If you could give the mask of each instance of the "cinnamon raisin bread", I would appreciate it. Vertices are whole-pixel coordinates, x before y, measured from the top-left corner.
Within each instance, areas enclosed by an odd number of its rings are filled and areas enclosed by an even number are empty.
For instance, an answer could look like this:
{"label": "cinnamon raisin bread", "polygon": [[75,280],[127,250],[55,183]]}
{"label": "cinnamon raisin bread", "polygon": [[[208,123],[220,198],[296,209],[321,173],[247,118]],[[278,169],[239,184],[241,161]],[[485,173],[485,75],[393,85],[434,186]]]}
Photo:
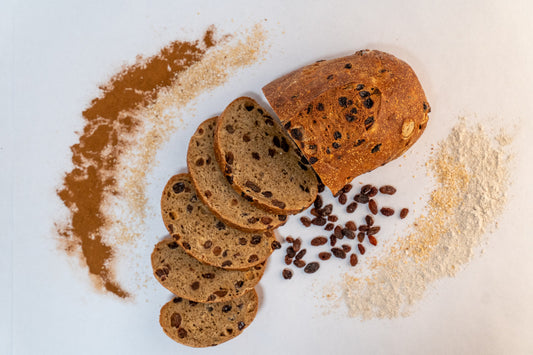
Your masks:
{"label": "cinnamon raisin bread", "polygon": [[305,158],[298,156],[297,147],[286,134],[281,126],[256,102],[250,98],[242,97],[231,102],[217,120],[217,126],[215,131],[214,146],[217,160],[225,176],[234,189],[251,202],[267,210],[277,213],[298,213],[312,204],[317,194],[317,181],[315,173],[309,166]]}
{"label": "cinnamon raisin bread", "polygon": [[253,289],[243,295],[230,301],[205,304],[192,301],[177,297],[163,306],[160,312],[160,324],[166,334],[175,341],[186,346],[199,347],[215,346],[238,336],[254,320],[258,307],[258,298],[256,293]]}
{"label": "cinnamon raisin bread", "polygon": [[270,231],[253,233],[243,232],[228,226],[217,218],[201,201],[198,197],[188,174],[180,174],[174,176],[167,182],[162,195],[161,205],[163,221],[176,242],[184,248],[185,252],[202,262],[211,265],[228,269],[246,269],[261,263],[266,260],[278,243]]}
{"label": "cinnamon raisin bread", "polygon": [[251,232],[263,231],[273,229],[285,223],[287,216],[268,212],[253,205],[234,190],[226,179],[216,162],[213,144],[214,131],[216,124],[216,117],[204,121],[198,128],[190,141],[187,154],[187,163],[191,179],[201,200],[218,218],[228,225],[241,230]]}
{"label": "cinnamon raisin bread", "polygon": [[346,184],[359,175],[372,170],[398,157],[416,142],[426,127],[430,108],[421,85],[416,75],[409,65],[390,54],[373,50],[363,50],[346,57],[315,63],[292,72],[263,87],[264,94],[286,129],[300,148],[323,182],[335,194]]}

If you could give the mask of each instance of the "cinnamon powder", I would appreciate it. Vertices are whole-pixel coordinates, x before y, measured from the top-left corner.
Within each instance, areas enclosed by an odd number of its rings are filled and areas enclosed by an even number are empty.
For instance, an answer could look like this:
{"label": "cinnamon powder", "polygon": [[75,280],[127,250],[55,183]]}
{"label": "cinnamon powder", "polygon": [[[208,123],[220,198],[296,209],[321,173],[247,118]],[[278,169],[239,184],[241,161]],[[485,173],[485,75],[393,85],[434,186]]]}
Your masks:
{"label": "cinnamon powder", "polygon": [[69,252],[80,249],[90,274],[100,280],[105,289],[123,298],[129,296],[115,280],[109,264],[114,255],[113,247],[106,244],[103,238],[102,231],[109,222],[102,208],[107,195],[120,195],[116,181],[119,157],[127,150],[128,138],[132,136],[141,122],[139,117],[132,113],[153,103],[159,90],[172,84],[174,78],[193,64],[200,61],[208,49],[216,45],[213,35],[215,30],[210,27],[200,41],[186,42],[176,41],[165,47],[156,55],[126,68],[111,78],[108,84],[101,87],[101,96],[92,100],[91,104],[82,114],[85,124],[78,143],[71,147],[74,168],[66,174],[62,187],[56,192],[71,214],[67,226],[58,227],[59,234],[66,243],[65,250]]}

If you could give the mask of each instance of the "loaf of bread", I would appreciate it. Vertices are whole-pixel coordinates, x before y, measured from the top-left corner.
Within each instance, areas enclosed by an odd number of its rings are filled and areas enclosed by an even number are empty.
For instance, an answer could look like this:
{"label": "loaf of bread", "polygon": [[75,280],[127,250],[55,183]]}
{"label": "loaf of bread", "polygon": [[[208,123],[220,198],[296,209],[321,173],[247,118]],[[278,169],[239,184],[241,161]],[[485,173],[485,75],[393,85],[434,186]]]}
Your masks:
{"label": "loaf of bread", "polygon": [[220,220],[233,227],[244,231],[255,232],[274,229],[286,222],[287,216],[268,212],[253,205],[236,191],[230,184],[220,169],[215,157],[214,146],[214,132],[216,124],[216,117],[202,122],[190,140],[187,153],[187,164],[192,181],[201,200]]}
{"label": "loaf of bread", "polygon": [[157,243],[151,256],[152,267],[155,277],[163,286],[177,296],[186,298],[193,301],[208,303],[228,301],[241,295],[252,289],[259,281],[263,275],[265,268],[264,262],[245,270],[228,270],[201,263],[186,253],[180,245],[171,238],[167,238]]}
{"label": "loaf of bread", "polygon": [[203,304],[177,297],[163,306],[160,312],[160,324],[166,334],[172,339],[181,344],[193,347],[202,347],[215,346],[238,336],[254,320],[258,307],[258,296],[253,289],[240,297],[226,302]]}
{"label": "loaf of bread", "polygon": [[281,126],[256,102],[252,98],[242,97],[231,102],[218,118],[215,133],[214,146],[217,160],[226,177],[235,190],[252,203],[274,213],[281,214],[298,213],[312,204],[316,197],[318,189],[316,175],[305,160],[298,156],[296,146],[286,134]]}
{"label": "loaf of bread", "polygon": [[372,170],[400,156],[420,137],[426,126],[430,108],[419,80],[409,65],[390,54],[373,50],[363,50],[346,57],[325,61],[320,61],[292,72],[263,87],[263,92],[282,123],[326,186],[335,194],[346,184],[359,175]]}
{"label": "loaf of bread", "polygon": [[265,261],[277,246],[278,242],[270,231],[253,233],[241,231],[228,226],[217,218],[201,201],[198,197],[188,174],[179,174],[170,178],[163,191],[161,202],[162,217],[166,227],[176,242],[184,248],[185,252],[203,263],[232,270],[241,269],[248,269]]}

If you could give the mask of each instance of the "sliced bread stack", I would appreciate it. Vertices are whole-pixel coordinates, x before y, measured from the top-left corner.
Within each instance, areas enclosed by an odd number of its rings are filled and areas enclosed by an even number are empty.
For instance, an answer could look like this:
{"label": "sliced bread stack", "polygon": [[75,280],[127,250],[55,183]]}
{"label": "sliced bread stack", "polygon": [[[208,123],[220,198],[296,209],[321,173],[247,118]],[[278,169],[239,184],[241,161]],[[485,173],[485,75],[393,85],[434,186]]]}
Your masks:
{"label": "sliced bread stack", "polygon": [[203,122],[190,140],[187,156],[188,174],[181,174],[171,177],[163,190],[161,206],[163,220],[171,236],[157,244],[152,254],[152,265],[155,278],[176,296],[161,309],[160,323],[168,337],[182,344],[195,347],[213,346],[234,338],[253,320],[257,311],[258,301],[254,288],[263,275],[266,260],[274,249],[281,248],[271,231],[286,222],[288,214],[297,213],[311,205],[317,194],[317,178],[298,148],[274,119],[252,99],[243,97],[232,102],[220,116]]}

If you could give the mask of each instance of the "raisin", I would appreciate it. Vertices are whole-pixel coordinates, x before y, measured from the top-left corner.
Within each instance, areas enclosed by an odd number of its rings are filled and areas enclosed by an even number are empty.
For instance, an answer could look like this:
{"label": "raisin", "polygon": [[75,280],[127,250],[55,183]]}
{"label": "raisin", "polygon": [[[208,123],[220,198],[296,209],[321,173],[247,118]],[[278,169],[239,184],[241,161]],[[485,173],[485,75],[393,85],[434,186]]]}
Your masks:
{"label": "raisin", "polygon": [[338,217],[335,215],[329,215],[328,217],[328,221],[333,222],[334,222],[338,221]]}
{"label": "raisin", "polygon": [[322,217],[317,217],[310,221],[314,225],[320,226],[324,226],[326,223],[326,219]]}
{"label": "raisin", "polygon": [[248,142],[252,139],[248,136],[250,135],[244,134],[243,137],[242,136],[244,142]]}
{"label": "raisin", "polygon": [[359,203],[365,204],[369,202],[369,197],[366,195],[361,194],[357,194],[354,196],[354,200]]}
{"label": "raisin", "polygon": [[301,246],[301,240],[302,239],[298,238],[294,240],[292,244],[293,244],[292,246],[295,252],[298,252],[300,250]]}
{"label": "raisin", "polygon": [[374,185],[371,189],[370,193],[368,195],[369,197],[373,197],[377,195],[378,191],[378,190]]}
{"label": "raisin", "polygon": [[331,214],[333,209],[333,205],[332,204],[328,204],[322,208],[322,213],[320,214],[325,215],[326,215],[326,216]]}
{"label": "raisin", "polygon": [[257,193],[260,192],[261,192],[261,188],[254,183],[250,181],[246,181],[245,184],[246,187]]}
{"label": "raisin", "polygon": [[187,335],[187,331],[183,328],[179,328],[178,331],[178,337],[181,338],[185,338]]}
{"label": "raisin", "polygon": [[335,142],[333,142],[332,145],[333,148],[336,149],[340,148],[341,145],[339,143]]}
{"label": "raisin", "polygon": [[377,244],[377,240],[374,235],[369,235],[368,237],[370,244],[374,245],[375,247]]}
{"label": "raisin", "polygon": [[292,278],[293,274],[292,270],[285,268],[282,272],[282,274],[283,278],[287,280]]}
{"label": "raisin", "polygon": [[276,147],[280,148],[281,147],[281,143],[279,138],[278,136],[274,136],[273,139],[273,143]]}
{"label": "raisin", "polygon": [[365,233],[364,232],[360,232],[357,234],[357,238],[360,243],[362,243],[363,242],[365,237]]}
{"label": "raisin", "polygon": [[329,231],[333,230],[334,226],[334,224],[332,223],[327,223],[324,229],[327,231]]}
{"label": "raisin", "polygon": [[290,258],[295,258],[293,257],[297,254],[296,253],[293,247],[291,246],[289,246],[286,251],[287,256]]}
{"label": "raisin", "polygon": [[310,227],[311,225],[311,221],[307,216],[306,218],[305,216],[300,218],[301,223],[306,227]]}
{"label": "raisin", "polygon": [[325,188],[325,186],[319,179],[318,186],[318,193],[320,193],[324,192]]}
{"label": "raisin", "polygon": [[275,151],[274,149],[270,148],[268,150],[268,154],[270,157],[274,157],[276,152]]}
{"label": "raisin", "polygon": [[324,111],[324,105],[322,103],[318,103],[317,106],[316,110],[317,109],[319,111]]}
{"label": "raisin", "polygon": [[268,191],[264,191],[263,190],[262,195],[268,198],[271,198],[273,194],[271,193],[273,192]]}
{"label": "raisin", "polygon": [[339,105],[342,107],[347,107],[347,97],[339,97],[338,100]]}
{"label": "raisin", "polygon": [[359,146],[365,142],[365,139],[359,139],[359,141],[358,139],[354,145],[354,147],[358,147]]}
{"label": "raisin", "polygon": [[363,84],[359,84],[356,86],[356,90],[360,91],[361,90],[365,87],[364,86]]}
{"label": "raisin", "polygon": [[372,226],[374,224],[374,220],[372,216],[368,215],[366,216],[365,217],[365,221],[368,226]]}
{"label": "raisin", "polygon": [[331,235],[330,238],[330,246],[332,246],[332,247],[336,245],[337,239],[335,236],[336,235]]}
{"label": "raisin", "polygon": [[367,225],[362,225],[360,226],[359,226],[358,230],[361,232],[367,232],[369,228]]}
{"label": "raisin", "polygon": [[262,238],[261,237],[260,235],[253,235],[251,239],[250,244],[255,245],[256,245],[260,243]]}
{"label": "raisin", "polygon": [[258,160],[260,160],[260,156],[259,153],[255,152],[251,152],[253,153],[251,154],[253,158],[253,159]]}
{"label": "raisin", "polygon": [[312,246],[319,246],[323,245],[327,243],[327,238],[322,236],[320,236],[313,238],[310,242]]}
{"label": "raisin", "polygon": [[305,266],[306,264],[307,263],[303,260],[299,259],[295,259],[293,263],[296,267],[301,268]]}
{"label": "raisin", "polygon": [[232,152],[227,152],[225,155],[225,159],[227,164],[233,164],[234,158],[234,156]]}
{"label": "raisin", "polygon": [[223,267],[227,267],[232,265],[232,261],[228,260],[224,261],[221,265]]}
{"label": "raisin", "polygon": [[351,191],[352,187],[352,185],[350,184],[345,184],[347,185],[343,186],[342,191],[345,193],[347,193]]}
{"label": "raisin", "polygon": [[319,259],[323,260],[327,260],[330,259],[331,255],[331,253],[327,252],[320,252],[318,255]]}
{"label": "raisin", "polygon": [[349,113],[345,114],[345,119],[349,122],[353,122],[356,118],[357,117],[352,114],[347,114]]}
{"label": "raisin", "polygon": [[231,311],[232,307],[231,305],[224,305],[222,308],[222,312],[227,313]]}
{"label": "raisin", "polygon": [[174,241],[175,242],[172,242],[168,244],[167,245],[168,248],[170,249],[174,249],[178,248],[179,245]]}
{"label": "raisin", "polygon": [[357,206],[357,203],[355,202],[350,203],[347,207],[346,210],[348,213],[352,213],[356,210]]}
{"label": "raisin", "polygon": [[263,216],[260,220],[262,224],[267,225],[271,223],[272,223],[273,219],[270,217]]}
{"label": "raisin", "polygon": [[271,244],[271,248],[274,250],[281,249],[281,243],[278,241],[273,241]]}
{"label": "raisin", "polygon": [[376,234],[380,231],[380,227],[378,226],[372,226],[374,227],[370,227],[367,231],[367,234],[372,235]]}
{"label": "raisin", "polygon": [[298,128],[293,128],[295,129],[291,129],[290,132],[291,136],[296,140],[302,140],[303,136],[303,135],[302,131]]}
{"label": "raisin", "polygon": [[173,313],[170,318],[171,323],[171,327],[178,328],[180,327],[182,320],[182,319],[181,315],[177,313]]}
{"label": "raisin", "polygon": [[342,227],[340,226],[336,226],[334,230],[334,234],[336,238],[341,239],[343,238],[342,231]]}
{"label": "raisin", "polygon": [[247,222],[251,224],[252,224],[256,223],[259,219],[255,217],[251,217],[247,219]]}
{"label": "raisin", "polygon": [[332,253],[335,257],[343,259],[346,258],[346,253],[343,249],[339,248],[332,248],[331,251]]}
{"label": "raisin", "polygon": [[352,231],[356,231],[357,229],[357,227],[354,221],[349,221],[345,223],[346,228],[347,228]]}
{"label": "raisin", "polygon": [[292,264],[292,258],[291,258],[287,255],[286,255],[284,260],[286,265],[288,265]]}
{"label": "raisin", "polygon": [[238,322],[238,329],[241,330],[245,328],[245,323],[243,321],[239,321],[241,322]]}
{"label": "raisin", "polygon": [[308,264],[307,264],[305,268],[304,267],[304,272],[308,273],[312,273],[316,272],[319,268],[320,266],[318,262],[312,262]]}
{"label": "raisin", "polygon": [[207,249],[211,248],[212,244],[212,241],[209,240],[205,242],[203,246],[206,250]]}
{"label": "raisin", "polygon": [[343,250],[345,253],[349,253],[350,252],[352,248],[348,244],[344,244],[341,246]]}
{"label": "raisin", "polygon": [[378,209],[377,204],[374,199],[370,199],[368,204],[369,206],[369,208],[372,214],[376,215],[378,213]]}
{"label": "raisin", "polygon": [[248,111],[252,111],[254,107],[253,105],[245,105],[245,109]]}
{"label": "raisin", "polygon": [[346,237],[348,239],[353,239],[355,238],[355,234],[353,230],[347,228],[343,228],[342,231],[342,235]]}
{"label": "raisin", "polygon": [[225,224],[223,222],[219,221],[216,224],[216,228],[219,230],[225,230],[226,228]]}
{"label": "raisin", "polygon": [[357,265],[358,261],[357,255],[355,254],[351,254],[350,257],[350,264],[352,267]]}
{"label": "raisin", "polygon": [[317,196],[314,202],[314,206],[316,209],[320,209],[323,205],[323,203],[322,199],[320,195],[317,195]]}
{"label": "raisin", "polygon": [[400,218],[403,219],[408,215],[409,211],[407,208],[403,208],[400,212]]}
{"label": "raisin", "polygon": [[207,274],[202,274],[202,277],[206,279],[213,279],[215,278],[215,274],[213,273],[205,273]]}
{"label": "raisin", "polygon": [[368,109],[372,108],[372,107],[374,103],[372,99],[371,98],[367,98],[363,103],[366,108]]}
{"label": "raisin", "polygon": [[281,209],[283,209],[287,206],[286,205],[284,202],[274,199],[273,198],[272,203],[273,205]]}
{"label": "raisin", "polygon": [[339,197],[338,199],[339,203],[343,205],[346,204],[347,200],[347,195],[344,193],[342,193]]}
{"label": "raisin", "polygon": [[195,290],[199,289],[200,285],[200,284],[197,280],[195,283],[194,281],[191,285],[191,289],[193,290]]}
{"label": "raisin", "polygon": [[361,98],[364,98],[370,96],[370,93],[367,91],[360,91],[359,94]]}
{"label": "raisin", "polygon": [[340,139],[342,138],[342,134],[338,131],[335,131],[334,134],[334,139]]}
{"label": "raisin", "polygon": [[370,193],[372,186],[373,185],[368,184],[361,187],[361,194],[368,195]]}
{"label": "raisin", "polygon": [[291,122],[290,121],[288,122],[284,125],[284,127],[286,130],[290,129],[291,125]]}
{"label": "raisin", "polygon": [[392,216],[394,213],[394,209],[388,207],[384,207],[380,209],[381,214],[383,214],[385,216]]}
{"label": "raisin", "polygon": [[384,194],[391,195],[395,194],[397,190],[393,186],[389,185],[384,185],[379,188],[379,192],[383,193]]}
{"label": "raisin", "polygon": [[219,256],[220,255],[222,251],[221,247],[217,246],[212,250],[212,251],[215,256]]}
{"label": "raisin", "polygon": [[257,255],[253,254],[250,257],[249,255],[248,262],[251,263],[255,262],[259,260],[259,257]]}
{"label": "raisin", "polygon": [[358,249],[362,256],[363,255],[364,255],[366,250],[365,249],[363,245],[362,244],[358,244]]}
{"label": "raisin", "polygon": [[225,130],[226,128],[227,132],[231,134],[234,133],[235,130],[233,126],[231,125],[226,125]]}
{"label": "raisin", "polygon": [[382,143],[378,144],[372,148],[371,153],[374,153],[379,152],[380,148],[382,144],[380,144]]}
{"label": "raisin", "polygon": [[287,217],[286,215],[278,215],[278,220],[281,221],[286,221]]}
{"label": "raisin", "polygon": [[280,145],[281,149],[285,152],[288,152],[290,148],[289,144],[288,144],[286,139],[284,138],[286,137],[282,137],[281,142],[281,147]]}
{"label": "raisin", "polygon": [[371,116],[369,117],[364,121],[365,129],[367,130],[371,128],[373,126],[374,122],[374,118],[375,117]]}
{"label": "raisin", "polygon": [[183,182],[179,182],[175,184],[174,184],[172,188],[174,192],[174,193],[178,194],[184,191],[185,187],[185,184]]}
{"label": "raisin", "polygon": [[202,158],[200,158],[194,163],[198,166],[203,166],[204,164],[204,159]]}
{"label": "raisin", "polygon": [[298,260],[302,259],[305,255],[306,253],[306,249],[303,249],[301,250],[296,254],[295,259]]}

